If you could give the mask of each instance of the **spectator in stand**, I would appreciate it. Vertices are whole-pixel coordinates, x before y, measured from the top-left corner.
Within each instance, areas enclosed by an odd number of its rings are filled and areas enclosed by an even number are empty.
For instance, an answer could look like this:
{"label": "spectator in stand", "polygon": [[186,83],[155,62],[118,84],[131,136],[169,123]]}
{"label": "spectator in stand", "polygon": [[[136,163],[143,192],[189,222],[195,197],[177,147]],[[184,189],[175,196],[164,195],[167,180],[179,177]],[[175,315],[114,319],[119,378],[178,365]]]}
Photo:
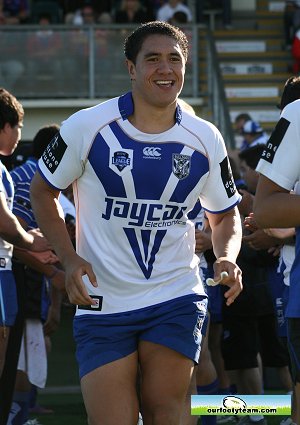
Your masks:
{"label": "spectator in stand", "polygon": [[98,15],[96,10],[90,2],[86,2],[80,9],[76,10],[74,14],[70,14],[66,19],[66,23],[71,23],[77,25],[88,25],[95,24],[97,21]]}
{"label": "spectator in stand", "polygon": [[290,50],[292,48],[292,44],[295,34],[298,29],[300,25],[300,0],[285,0],[284,19],[284,27],[285,45],[286,49]]}
{"label": "spectator in stand", "polygon": [[188,22],[192,22],[193,18],[192,13],[188,6],[183,3],[182,1],[178,0],[170,0],[165,4],[163,5],[158,9],[156,18],[160,21],[164,21],[167,22],[173,17],[174,13],[179,12],[184,12],[187,16],[187,20]]}
{"label": "spectator in stand", "polygon": [[196,2],[196,12],[197,22],[200,24],[205,24],[205,21],[204,12],[206,8],[213,8],[218,9],[218,8],[222,9],[222,15],[223,25],[225,29],[232,29],[232,19],[231,14],[232,16],[231,5],[231,0],[212,0],[208,2],[204,0],[199,0],[197,1]]}
{"label": "spectator in stand", "polygon": [[299,74],[300,70],[300,29],[298,29],[295,33],[292,42],[292,46],[291,50],[293,61],[292,70],[294,74]]}
{"label": "spectator in stand", "polygon": [[115,2],[114,0],[100,0],[102,1],[96,0],[59,0],[60,5],[64,13],[65,21],[70,22],[70,18],[69,17],[74,15],[75,12],[79,10],[84,6],[88,4],[92,6],[96,12],[97,16],[104,12],[111,13],[113,6]]}
{"label": "spectator in stand", "polygon": [[122,0],[120,8],[116,10],[115,15],[115,22],[120,24],[125,23],[143,23],[151,21],[155,19],[153,15],[146,10],[143,6],[140,0]]}
{"label": "spectator in stand", "polygon": [[62,42],[59,32],[55,31],[48,26],[51,24],[51,17],[47,14],[40,14],[39,21],[40,28],[27,38],[27,44],[28,64],[27,62],[28,71],[31,77],[29,80],[32,87],[35,85],[35,76],[41,74],[49,76],[53,78],[53,86],[58,90],[62,90],[63,78],[62,80],[63,70],[62,61],[60,57]]}
{"label": "spectator in stand", "polygon": [[261,144],[266,144],[267,140],[268,140],[268,136],[258,122],[250,120],[246,121],[243,127],[241,132],[244,138],[244,140],[240,149],[242,151],[253,146]]}
{"label": "spectator in stand", "polygon": [[28,0],[0,0],[0,22],[5,24],[12,25],[23,23],[27,23],[30,16],[30,5]]}
{"label": "spectator in stand", "polygon": [[237,133],[238,134],[242,135],[242,130],[244,125],[247,121],[252,120],[252,117],[247,113],[241,113],[237,115],[234,122],[235,126],[235,130]]}
{"label": "spectator in stand", "polygon": [[23,74],[25,69],[24,63],[18,58],[18,47],[22,42],[21,37],[23,37],[20,32],[14,33],[14,36],[12,38],[11,32],[1,31],[0,35],[1,43],[1,48],[0,73],[0,86],[6,87],[7,90],[12,90],[15,86]]}

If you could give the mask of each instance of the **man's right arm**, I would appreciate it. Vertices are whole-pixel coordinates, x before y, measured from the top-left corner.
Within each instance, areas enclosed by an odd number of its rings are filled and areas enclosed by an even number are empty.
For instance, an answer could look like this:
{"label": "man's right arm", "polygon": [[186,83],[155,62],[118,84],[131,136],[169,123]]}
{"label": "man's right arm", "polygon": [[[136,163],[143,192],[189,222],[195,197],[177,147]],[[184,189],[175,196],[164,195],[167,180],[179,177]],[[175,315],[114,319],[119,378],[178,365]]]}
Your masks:
{"label": "man's right arm", "polygon": [[82,275],[87,275],[92,285],[97,286],[96,277],[90,264],[82,258],[76,254],[67,230],[61,208],[58,199],[59,195],[59,191],[47,184],[37,171],[32,181],[30,194],[32,206],[37,222],[42,231],[52,245],[66,273],[66,288],[71,303],[78,304],[85,304],[90,305],[94,303],[88,294],[82,280]]}

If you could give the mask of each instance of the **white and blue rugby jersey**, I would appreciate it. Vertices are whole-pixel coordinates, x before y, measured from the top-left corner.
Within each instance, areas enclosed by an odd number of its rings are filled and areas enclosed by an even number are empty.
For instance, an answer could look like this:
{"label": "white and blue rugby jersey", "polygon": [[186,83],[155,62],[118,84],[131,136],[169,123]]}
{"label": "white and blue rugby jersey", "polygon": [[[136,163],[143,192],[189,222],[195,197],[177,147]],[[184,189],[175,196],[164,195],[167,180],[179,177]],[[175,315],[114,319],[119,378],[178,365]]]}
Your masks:
{"label": "white and blue rugby jersey", "polygon": [[[193,209],[188,213],[188,217],[193,223],[196,229],[203,231],[205,227],[205,212],[201,205],[200,201],[197,201],[197,202]],[[202,253],[197,253],[198,259],[199,257],[199,261],[200,275],[201,273],[201,269],[206,269],[207,267],[207,262],[203,253],[201,252]],[[203,279],[203,277],[201,274],[201,278]]]}
{"label": "white and blue rugby jersey", "polygon": [[[300,179],[300,100],[296,100],[285,107],[262,155],[262,158],[258,164],[257,171],[287,190],[291,191]],[[295,258],[290,275],[290,286],[289,299],[286,311],[286,317],[300,317],[300,301],[299,297],[300,285],[300,228],[296,228],[296,245]],[[300,196],[300,185],[298,184],[295,191],[296,195]]]}
{"label": "white and blue rugby jersey", "polygon": [[135,128],[127,118],[133,111],[133,102],[131,92],[108,101],[94,107],[78,111],[63,123],[59,134],[48,147],[39,162],[39,170],[45,180],[56,189],[63,189],[73,182],[76,210],[77,238],[76,245],[78,254],[91,263],[97,277],[98,288],[94,288],[84,276],[89,295],[100,297],[99,308],[91,310],[77,309],[76,315],[124,312],[156,304],[185,295],[204,292],[198,270],[198,259],[194,252],[194,226],[187,216],[199,197],[204,208],[215,213],[230,209],[239,202],[240,196],[235,189],[223,140],[219,132],[212,124],[186,113],[177,106],[175,126],[161,134],[146,134]]}
{"label": "white and blue rugby jersey", "polygon": [[14,185],[15,192],[14,196],[13,209],[13,213],[17,216],[23,219],[27,224],[29,229],[33,229],[38,227],[32,210],[30,198],[30,187],[31,181],[36,171],[37,167],[37,159],[30,157],[25,163],[15,168],[10,172]]}
{"label": "white and blue rugby jersey", "polygon": [[[10,175],[3,163],[0,160],[0,191],[4,194],[9,209],[12,210],[14,193],[14,188],[12,180]],[[13,245],[4,240],[0,237],[0,271],[7,270],[11,270],[11,266],[12,266],[11,262],[13,249]]]}

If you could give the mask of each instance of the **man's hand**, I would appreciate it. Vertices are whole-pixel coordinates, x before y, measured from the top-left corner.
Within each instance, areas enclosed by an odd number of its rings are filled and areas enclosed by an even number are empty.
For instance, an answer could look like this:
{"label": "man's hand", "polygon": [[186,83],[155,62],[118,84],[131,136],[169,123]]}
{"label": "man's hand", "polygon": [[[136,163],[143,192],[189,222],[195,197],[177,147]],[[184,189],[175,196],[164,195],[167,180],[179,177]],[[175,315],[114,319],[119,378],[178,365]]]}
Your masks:
{"label": "man's hand", "polygon": [[249,235],[243,236],[243,242],[253,249],[258,250],[266,250],[277,245],[279,243],[278,239],[267,235],[262,229],[260,229],[255,231]]}
{"label": "man's hand", "polygon": [[54,264],[59,262],[59,260],[57,256],[50,250],[39,252],[30,251],[28,250],[27,252],[34,257],[39,261],[44,264]]}
{"label": "man's hand", "polygon": [[198,229],[196,229],[195,232],[195,237],[196,243],[195,252],[197,253],[201,253],[207,251],[207,250],[212,248],[211,234],[204,231],[202,231]]}
{"label": "man's hand", "polygon": [[64,266],[65,270],[65,274],[66,290],[71,304],[86,305],[95,305],[96,302],[90,297],[84,284],[82,278],[86,274],[92,286],[97,287],[96,277],[93,271],[91,264],[86,261],[82,258],[76,254],[70,259],[70,258],[66,262]]}
{"label": "man's hand", "polygon": [[[238,266],[230,261],[225,257],[220,257],[215,261],[214,266],[214,281],[220,280],[220,284],[227,286],[231,289],[225,292],[224,296],[226,299],[226,305],[230,306],[241,292],[243,288],[242,281],[242,272]],[[228,276],[221,279],[221,272],[227,272]]]}
{"label": "man's hand", "polygon": [[31,251],[35,251],[38,252],[45,251],[53,249],[52,248],[50,244],[47,240],[43,235],[39,229],[32,229],[27,232],[33,236],[33,240],[31,248]]}

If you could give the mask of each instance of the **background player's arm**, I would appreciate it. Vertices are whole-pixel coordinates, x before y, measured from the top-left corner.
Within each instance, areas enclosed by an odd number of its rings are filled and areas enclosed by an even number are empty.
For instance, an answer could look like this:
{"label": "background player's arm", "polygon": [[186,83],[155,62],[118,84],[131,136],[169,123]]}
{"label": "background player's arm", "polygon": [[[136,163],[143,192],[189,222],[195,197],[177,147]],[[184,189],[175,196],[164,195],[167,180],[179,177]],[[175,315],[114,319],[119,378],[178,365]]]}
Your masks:
{"label": "background player's arm", "polygon": [[64,218],[58,201],[59,191],[48,185],[42,178],[39,173],[36,173],[31,184],[31,201],[35,216],[38,223],[43,232],[53,246],[56,253],[65,271],[66,285],[66,289],[71,303],[90,305],[95,303],[88,294],[82,280],[82,275],[87,275],[92,285],[97,286],[96,277],[89,263],[76,254],[64,221]]}
{"label": "background player's arm", "polygon": [[230,305],[242,290],[241,271],[236,264],[236,259],[240,251],[242,234],[241,219],[237,207],[235,208],[220,214],[214,214],[206,212],[212,232],[213,249],[217,259],[214,265],[214,279],[218,280],[222,271],[226,271],[228,273],[228,277],[222,280],[221,283],[231,288],[224,294],[227,299],[227,305]]}
{"label": "background player's arm", "polygon": [[294,195],[287,190],[278,185],[263,175],[260,175],[254,202],[254,217],[260,228],[280,227],[285,228],[300,226],[300,196]]}
{"label": "background player's arm", "polygon": [[41,233],[37,232],[35,234],[29,233],[25,230],[23,228],[16,217],[11,211],[8,207],[4,193],[0,191],[0,236],[6,241],[21,248],[22,248],[34,251],[43,251],[47,250],[51,248],[49,244],[46,240]]}

